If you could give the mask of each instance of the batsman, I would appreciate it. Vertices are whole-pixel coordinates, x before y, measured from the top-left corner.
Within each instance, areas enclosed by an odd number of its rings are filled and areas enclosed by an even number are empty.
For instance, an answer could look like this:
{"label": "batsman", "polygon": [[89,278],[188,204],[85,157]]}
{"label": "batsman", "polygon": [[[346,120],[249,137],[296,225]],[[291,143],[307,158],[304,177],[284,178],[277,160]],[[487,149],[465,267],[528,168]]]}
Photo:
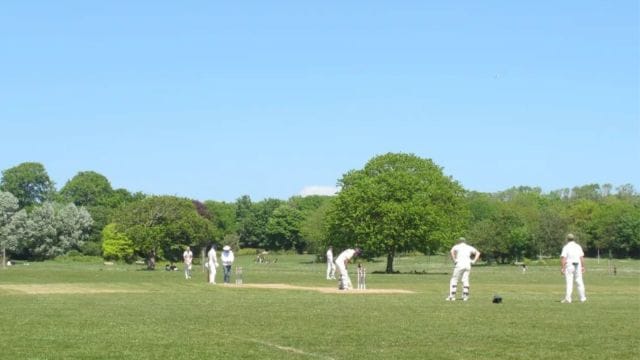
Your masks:
{"label": "batsman", "polygon": [[340,253],[336,259],[335,264],[339,271],[340,275],[339,290],[351,290],[353,287],[349,276],[347,270],[347,265],[355,255],[356,256],[360,255],[361,249],[356,247],[355,249],[347,249]]}

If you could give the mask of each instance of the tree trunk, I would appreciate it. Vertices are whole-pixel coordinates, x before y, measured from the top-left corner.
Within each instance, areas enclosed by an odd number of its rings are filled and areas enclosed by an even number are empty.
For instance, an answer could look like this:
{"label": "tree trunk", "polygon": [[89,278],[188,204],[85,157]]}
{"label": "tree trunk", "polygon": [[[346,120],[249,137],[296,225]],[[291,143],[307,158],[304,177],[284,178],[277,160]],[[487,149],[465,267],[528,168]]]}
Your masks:
{"label": "tree trunk", "polygon": [[394,272],[393,268],[393,264],[395,253],[395,249],[390,249],[387,255],[387,261],[386,270],[385,272],[390,274]]}
{"label": "tree trunk", "polygon": [[148,259],[147,266],[148,270],[155,270],[156,262],[155,252],[153,249],[148,255]]}

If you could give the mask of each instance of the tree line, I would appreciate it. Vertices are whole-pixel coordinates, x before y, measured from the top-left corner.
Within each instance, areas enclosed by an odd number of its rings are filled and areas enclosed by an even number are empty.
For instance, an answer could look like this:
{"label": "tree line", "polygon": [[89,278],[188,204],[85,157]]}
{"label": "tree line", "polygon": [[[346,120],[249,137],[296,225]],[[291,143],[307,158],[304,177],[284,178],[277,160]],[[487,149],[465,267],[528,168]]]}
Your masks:
{"label": "tree line", "polygon": [[446,251],[456,237],[464,236],[484,253],[487,260],[503,263],[558,255],[566,232],[573,232],[590,256],[640,257],[640,196],[630,184],[618,186],[591,184],[545,193],[536,187],[515,187],[496,193],[483,193],[465,189],[431,160],[404,153],[389,153],[374,157],[361,169],[348,171],[338,181],[341,191],[335,196],[294,196],[286,200],[266,199],[255,202],[246,194],[233,202],[190,199],[164,195],[151,195],[112,188],[107,177],[92,171],[79,172],[58,191],[42,164],[29,162],[4,170],[0,182],[0,244],[11,258],[38,260],[49,259],[71,252],[125,261],[154,257],[178,262],[185,245],[200,250],[212,245],[230,244],[234,247],[322,254],[329,244],[338,249],[356,245],[363,248],[367,257],[386,256],[388,272],[393,272],[393,259],[399,253],[416,251],[428,254]]}

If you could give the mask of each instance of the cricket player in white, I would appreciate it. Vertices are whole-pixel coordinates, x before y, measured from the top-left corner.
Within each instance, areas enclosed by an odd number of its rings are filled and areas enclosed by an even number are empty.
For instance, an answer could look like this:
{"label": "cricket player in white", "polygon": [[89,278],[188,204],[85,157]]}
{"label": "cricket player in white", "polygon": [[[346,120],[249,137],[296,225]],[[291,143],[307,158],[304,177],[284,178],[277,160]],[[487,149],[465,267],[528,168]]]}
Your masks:
{"label": "cricket player in white", "polygon": [[584,253],[582,247],[574,241],[574,235],[570,233],[566,237],[567,244],[563,248],[561,254],[561,272],[564,274],[566,282],[566,291],[564,299],[560,302],[565,303],[572,303],[573,282],[575,281],[581,302],[585,302],[587,300],[585,292],[585,288],[582,275],[585,271],[584,260]]}
{"label": "cricket player in white", "polygon": [[[458,243],[451,248],[450,255],[455,264],[452,277],[450,283],[449,296],[445,299],[448,301],[456,301],[457,283],[462,279],[463,291],[462,297],[463,301],[467,301],[469,297],[469,289],[470,285],[469,280],[471,265],[476,263],[476,262],[480,256],[480,252],[475,248],[467,244],[465,238],[462,237],[458,239]],[[471,260],[471,255],[475,256],[473,260]]]}
{"label": "cricket player in white", "polygon": [[358,247],[354,249],[347,249],[340,253],[336,259],[335,264],[338,269],[340,274],[339,290],[352,290],[352,284],[349,276],[347,270],[347,265],[354,256],[359,255],[361,251]]}
{"label": "cricket player in white", "polygon": [[208,256],[208,260],[207,265],[209,273],[209,283],[212,284],[216,284],[215,280],[216,272],[216,268],[219,266],[217,260],[217,255],[215,249],[216,248],[212,245],[207,255]]}
{"label": "cricket player in white", "polygon": [[191,273],[192,267],[193,255],[191,250],[188,246],[185,251],[183,253],[184,271],[186,280],[187,279],[191,279]]}
{"label": "cricket player in white", "polygon": [[336,279],[335,274],[336,267],[334,263],[333,248],[334,247],[330,246],[329,247],[326,253],[327,267],[326,279],[329,280]]}

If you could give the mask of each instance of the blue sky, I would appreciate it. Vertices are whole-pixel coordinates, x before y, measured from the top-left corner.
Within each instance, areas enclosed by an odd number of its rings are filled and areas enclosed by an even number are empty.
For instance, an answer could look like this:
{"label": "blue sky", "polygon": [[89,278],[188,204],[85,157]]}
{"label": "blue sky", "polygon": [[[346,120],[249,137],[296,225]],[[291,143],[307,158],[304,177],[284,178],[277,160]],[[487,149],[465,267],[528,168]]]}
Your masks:
{"label": "blue sky", "polygon": [[638,1],[268,1],[11,1],[3,3],[0,18],[0,171],[28,161],[41,162],[59,189],[78,172],[92,170],[105,175],[115,188],[209,200],[232,201],[245,194],[257,201],[267,198],[287,199],[314,186],[331,188],[349,170],[362,168],[371,157],[389,152],[405,152],[431,159],[467,189],[492,193],[515,186],[539,186],[545,191],[594,183],[631,184],[640,191],[640,30]]}

